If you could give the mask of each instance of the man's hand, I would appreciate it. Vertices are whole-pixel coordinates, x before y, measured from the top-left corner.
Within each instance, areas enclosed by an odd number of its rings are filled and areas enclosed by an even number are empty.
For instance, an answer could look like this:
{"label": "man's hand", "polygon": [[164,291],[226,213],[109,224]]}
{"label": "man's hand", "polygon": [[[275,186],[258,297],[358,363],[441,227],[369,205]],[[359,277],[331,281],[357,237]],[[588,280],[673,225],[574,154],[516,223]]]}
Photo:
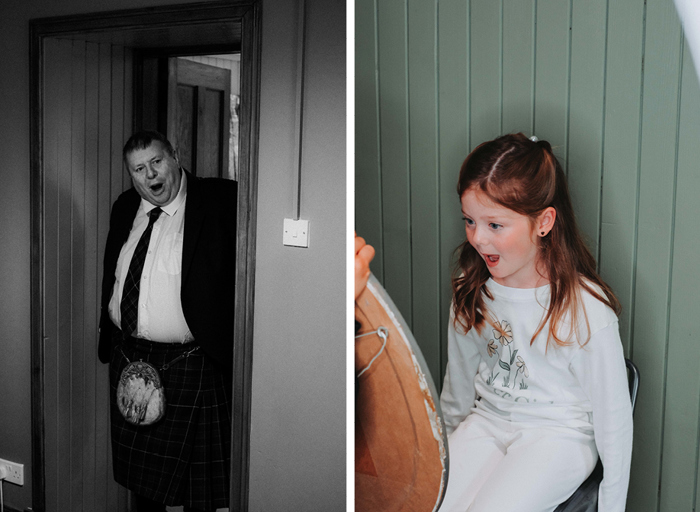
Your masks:
{"label": "man's hand", "polygon": [[371,245],[367,245],[364,239],[355,235],[355,298],[356,300],[365,287],[369,277],[370,273],[369,265],[375,254],[375,250]]}

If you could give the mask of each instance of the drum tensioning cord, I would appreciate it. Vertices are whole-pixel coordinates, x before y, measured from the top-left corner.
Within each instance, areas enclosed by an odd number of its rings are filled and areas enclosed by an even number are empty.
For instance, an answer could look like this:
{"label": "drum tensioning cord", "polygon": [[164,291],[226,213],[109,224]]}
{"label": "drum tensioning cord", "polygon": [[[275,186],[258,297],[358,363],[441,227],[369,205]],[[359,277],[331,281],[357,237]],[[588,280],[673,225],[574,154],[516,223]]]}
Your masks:
{"label": "drum tensioning cord", "polygon": [[373,363],[382,353],[385,349],[389,332],[386,327],[381,326],[375,331],[374,331],[354,336],[356,340],[359,338],[371,335],[376,334],[383,340],[382,345],[378,353],[372,358],[367,366],[363,370],[359,372],[357,376],[358,378],[365,372],[370,368]]}

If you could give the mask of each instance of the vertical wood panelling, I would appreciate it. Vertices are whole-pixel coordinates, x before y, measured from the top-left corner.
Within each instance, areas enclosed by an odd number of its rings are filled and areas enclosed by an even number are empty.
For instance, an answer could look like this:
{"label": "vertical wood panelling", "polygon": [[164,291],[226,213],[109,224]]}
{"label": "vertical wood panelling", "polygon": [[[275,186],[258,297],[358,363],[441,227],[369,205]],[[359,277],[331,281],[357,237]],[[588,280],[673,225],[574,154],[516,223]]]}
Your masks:
{"label": "vertical wood panelling", "polygon": [[[367,101],[356,101],[356,155],[375,163],[357,169],[356,225],[372,226],[368,240],[380,249],[388,240],[392,255],[383,254],[384,274],[392,277],[387,287],[406,317],[412,310],[414,331],[432,371],[446,363],[446,328],[450,299],[449,262],[453,250],[464,237],[454,185],[463,159],[475,145],[502,132],[522,131],[550,141],[566,169],[577,217],[598,262],[601,274],[622,301],[620,332],[625,351],[641,369],[642,383],[635,415],[635,440],[627,510],[642,512],[689,510],[700,506],[697,489],[700,484],[700,350],[695,339],[694,321],[700,314],[696,296],[700,284],[695,255],[700,250],[697,233],[700,147],[700,90],[688,54],[682,54],[683,40],[672,1],[536,0],[521,1],[445,0],[437,3],[437,25],[433,27],[428,6],[409,3],[407,20],[401,2],[380,3],[375,35],[372,1],[363,0],[365,21],[357,39],[356,90],[365,92]],[[416,317],[434,307],[429,279],[439,280],[439,327]],[[432,72],[437,86],[436,159],[433,165],[430,110]],[[437,66],[431,71],[430,41],[437,40]],[[385,231],[399,225],[409,233],[389,236]],[[432,222],[437,222],[437,235],[425,234]],[[405,166],[410,166],[410,188],[405,183]],[[389,161],[394,166],[388,181],[384,174]],[[437,198],[431,198],[433,180],[437,180]],[[408,71],[404,68],[405,43],[408,47]],[[380,55],[378,68],[374,59],[375,49]],[[439,388],[443,377],[433,375]],[[423,24],[415,20],[422,11]],[[381,154],[381,170],[375,155]],[[411,286],[412,297],[403,291]]]}
{"label": "vertical wood panelling", "polygon": [[377,67],[376,9],[375,0],[356,0],[355,5],[355,28],[356,32],[355,43],[356,60],[355,75],[355,103],[362,106],[356,109],[355,134],[356,147],[363,150],[355,152],[356,170],[355,174],[356,206],[355,227],[358,234],[372,243],[376,252],[371,268],[374,275],[383,283],[383,250],[381,221],[382,217],[381,200],[381,169],[379,163],[379,125]]}
{"label": "vertical wood panelling", "polygon": [[[98,226],[97,215],[99,202],[97,183],[99,173],[93,171],[98,169],[98,91],[99,85],[98,46],[93,43],[86,43],[85,108],[85,152],[84,164],[85,172],[84,235],[84,305],[97,304],[99,300],[98,269],[102,247],[98,245]],[[104,408],[98,411],[98,405],[104,402],[103,395],[97,396],[97,380],[106,379],[105,373],[97,370],[103,365],[96,365],[97,355],[95,335],[98,328],[98,310],[85,308],[85,319],[82,330],[84,351],[82,365],[82,369],[84,380],[82,385],[85,395],[85,409],[96,411],[94,415],[83,414],[83,459],[82,464],[84,481],[82,499],[84,510],[96,510],[99,505],[96,500],[97,491],[96,485],[102,472],[97,468],[98,446],[96,427],[97,421],[96,416],[104,413]]]}
{"label": "vertical wood panelling", "polygon": [[46,95],[45,106],[46,111],[44,141],[44,212],[52,212],[44,217],[44,299],[45,303],[43,320],[44,328],[42,335],[44,340],[45,420],[45,456],[46,502],[47,510],[57,510],[59,454],[58,455],[59,431],[57,422],[58,414],[58,404],[56,392],[58,388],[58,359],[57,330],[58,316],[57,312],[58,292],[57,284],[58,266],[57,252],[59,233],[56,212],[58,208],[58,156],[60,125],[59,115],[62,103],[67,103],[60,93],[65,94],[65,87],[59,79],[61,70],[66,61],[71,62],[66,56],[65,45],[51,44],[47,42],[44,47],[45,57],[44,73],[46,82],[52,84],[53,94]]}
{"label": "vertical wood panelling", "polygon": [[[121,151],[121,147],[124,135],[123,132],[125,121],[125,115],[123,101],[125,92],[124,75],[125,68],[124,53],[125,49],[114,45],[111,49],[111,86],[112,98],[111,113],[110,117],[111,121],[111,168],[120,168],[122,159]],[[114,202],[123,189],[128,178],[124,173],[112,173],[111,203]]]}
{"label": "vertical wood panelling", "polygon": [[700,347],[695,338],[698,305],[695,298],[700,287],[700,273],[697,269],[697,262],[687,255],[697,254],[700,249],[697,224],[700,217],[700,204],[697,199],[697,192],[700,188],[700,175],[697,171],[697,163],[700,158],[700,102],[700,90],[690,54],[686,46],[683,56],[683,68],[678,149],[678,172],[676,185],[675,221],[673,238],[672,265],[672,287],[668,341],[668,353],[665,408],[662,451],[663,455],[661,499],[661,510],[692,510],[695,506],[695,496],[686,490],[695,488],[697,464],[697,449],[689,449],[689,441],[697,437],[700,397]]}
{"label": "vertical wood panelling", "polygon": [[469,43],[471,68],[470,73],[471,86],[470,91],[470,131],[472,148],[484,140],[492,139],[501,133],[501,77],[502,55],[501,51],[502,35],[501,12],[502,6],[500,1],[488,0],[472,0],[470,7],[470,39]]}
{"label": "vertical wood panelling", "polygon": [[570,23],[570,2],[565,0],[538,0],[536,4],[536,46],[534,135],[550,142],[557,157],[561,159],[562,165],[566,167],[567,156],[569,92]]}
{"label": "vertical wood panelling", "polygon": [[636,232],[637,200],[640,140],[640,119],[642,84],[642,56],[645,8],[641,3],[608,2],[608,27],[627,26],[627,31],[607,30],[606,99],[604,145],[604,178],[603,185],[599,267],[602,276],[614,290],[624,306],[620,319],[620,333],[627,354],[632,356],[630,342],[633,305],[634,273],[636,254]]}
{"label": "vertical wood panelling", "polygon": [[129,183],[125,180],[121,160],[121,146],[131,130],[131,52],[105,45],[47,39],[45,43],[44,138],[46,142],[44,157],[45,286],[44,301],[45,342],[46,494],[47,511],[82,511],[103,510],[122,512],[127,509],[127,494],[113,480],[110,456],[107,366],[99,363],[96,355],[102,256],[112,201]]}
{"label": "vertical wood panelling", "polygon": [[378,32],[379,67],[380,129],[381,144],[380,151],[382,174],[382,186],[384,285],[410,326],[412,322],[410,204],[409,162],[407,104],[407,48],[406,44],[407,30],[406,24],[407,10],[405,0],[378,1],[378,24],[384,28]]}
{"label": "vertical wood panelling", "polygon": [[408,70],[410,141],[411,240],[412,290],[414,299],[412,303],[412,330],[427,361],[431,375],[439,379],[439,345],[434,343],[433,336],[439,329],[441,319],[439,305],[439,201],[437,176],[432,170],[436,169],[437,153],[437,132],[436,119],[437,115],[436,66],[436,1],[410,0],[408,6],[408,33],[413,35],[408,40],[409,64]]}
{"label": "vertical wood panelling", "polygon": [[[132,132],[132,92],[133,88],[131,79],[133,62],[132,51],[126,48],[113,46],[111,54],[112,70],[112,116],[110,120],[110,126],[112,137],[110,173],[112,177],[113,186],[111,193],[113,200],[105,207],[109,208],[120,194],[131,186],[131,180],[123,166],[122,149],[124,144]],[[128,506],[128,496],[124,489],[116,485],[113,480],[107,483],[112,487],[117,497],[118,510],[125,510]],[[111,465],[111,450],[110,452],[110,467]]]}
{"label": "vertical wood panelling", "polygon": [[433,340],[440,340],[440,376],[433,376],[437,385],[441,386],[446,360],[446,344],[441,341],[446,339],[451,295],[450,279],[452,255],[454,250],[464,237],[463,225],[455,186],[460,167],[469,150],[470,131],[468,98],[470,94],[468,43],[470,38],[469,3],[462,0],[441,0],[438,4],[438,133],[439,158],[437,169],[439,184],[439,201],[440,305],[440,330],[433,335]]}
{"label": "vertical wood panelling", "polygon": [[605,59],[607,0],[591,0],[584,4],[579,2],[573,4],[572,18],[571,69],[569,115],[568,183],[579,226],[587,239],[589,249],[597,257],[600,219],[600,195],[602,179],[602,155],[604,100]]}
{"label": "vertical wood panelling", "polygon": [[68,41],[60,41],[61,49],[65,58],[65,71],[60,72],[58,93],[63,103],[58,108],[58,179],[55,185],[58,195],[57,210],[53,213],[58,219],[57,257],[57,290],[56,305],[58,320],[56,341],[58,349],[57,365],[58,371],[57,379],[58,459],[59,463],[58,496],[59,509],[64,508],[72,509],[71,498],[71,487],[65,483],[70,482],[71,454],[71,380],[71,314],[72,292],[70,256],[72,247],[71,228],[72,199],[71,194],[72,168],[71,149],[72,145],[71,134],[72,115],[71,111],[72,57],[72,43]]}
{"label": "vertical wood panelling", "polygon": [[503,53],[502,102],[503,106],[502,117],[502,133],[509,133],[524,132],[527,136],[532,135],[533,131],[534,57],[535,57],[534,40],[535,26],[534,22],[535,0],[525,0],[515,2],[503,1]]}
{"label": "vertical wood panelling", "polygon": [[[636,464],[643,464],[651,482],[660,482],[662,489],[666,484],[661,470],[666,371],[670,290],[673,217],[676,160],[678,101],[680,62],[680,26],[672,3],[648,2],[646,19],[641,160],[639,192],[637,262],[635,290],[634,357],[645,380],[644,392],[640,394],[636,411],[644,420],[644,428],[637,429],[635,441],[643,449],[636,460]],[[649,489],[640,489],[640,497],[635,496],[633,503],[641,497],[651,504],[658,502],[656,487],[651,485]],[[679,510],[670,505],[675,498],[662,492],[661,510]]]}
{"label": "vertical wood panelling", "polygon": [[[604,145],[604,179],[603,184],[599,266],[601,275],[616,293],[623,306],[619,324],[621,338],[627,354],[640,366],[632,346],[634,311],[638,194],[641,113],[643,40],[645,11],[644,5],[609,2],[608,27],[617,27],[624,23],[628,30],[607,30],[606,100]],[[649,511],[656,510],[656,495],[658,487],[658,471],[646,469],[658,465],[658,455],[636,441],[633,447],[633,461],[628,498],[629,510]],[[640,439],[639,425],[644,423],[643,414],[637,410],[635,439]],[[646,373],[644,377],[643,392],[646,392]]]}
{"label": "vertical wood panelling", "polygon": [[67,194],[71,202],[71,224],[70,233],[71,245],[67,256],[70,262],[71,292],[70,336],[67,342],[70,344],[71,370],[69,381],[71,392],[71,451],[70,455],[71,509],[76,510],[82,506],[83,487],[85,480],[83,469],[83,447],[84,443],[83,416],[88,413],[85,407],[85,390],[83,384],[85,346],[84,329],[86,305],[84,301],[84,258],[85,174],[85,125],[86,117],[85,94],[85,42],[74,41],[72,51],[72,86],[70,102],[71,108],[71,144],[69,148],[71,157],[71,182]]}
{"label": "vertical wood panelling", "polygon": [[122,149],[124,144],[134,132],[133,127],[133,73],[133,52],[129,49],[123,49],[123,74],[122,78],[123,88],[123,97],[120,99],[123,113],[122,138],[117,147],[119,155],[119,164],[114,167],[114,171],[119,170],[123,178],[122,185],[122,191],[128,189],[131,185],[131,180],[127,172],[126,173],[123,166]]}
{"label": "vertical wood panelling", "polygon": [[[96,461],[98,469],[95,491],[96,497],[107,496],[108,512],[116,512],[118,508],[118,491],[111,477],[111,451],[109,431],[109,410],[106,405],[103,397],[109,395],[109,386],[106,369],[103,365],[98,365],[98,372],[103,378],[97,378],[96,387],[96,396],[101,398],[96,414],[97,450]],[[112,85],[111,45],[101,43],[98,47],[98,117],[97,156],[98,170],[111,169],[111,119],[110,115],[112,92]],[[98,204],[103,206],[112,202],[111,187],[111,172],[98,172]],[[102,209],[97,209],[97,218],[99,222],[97,237],[98,250],[102,251],[105,246],[109,223],[109,212]],[[98,281],[97,285],[101,291],[102,265],[98,265]]]}

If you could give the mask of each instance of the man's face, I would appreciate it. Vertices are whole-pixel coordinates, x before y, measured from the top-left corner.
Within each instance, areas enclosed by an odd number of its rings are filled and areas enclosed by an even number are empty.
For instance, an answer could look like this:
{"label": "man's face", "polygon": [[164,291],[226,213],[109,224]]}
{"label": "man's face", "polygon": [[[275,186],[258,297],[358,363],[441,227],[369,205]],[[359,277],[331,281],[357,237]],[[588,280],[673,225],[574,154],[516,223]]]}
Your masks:
{"label": "man's face", "polygon": [[164,145],[159,141],[153,141],[147,148],[134,150],[126,155],[126,164],[134,186],[141,197],[154,205],[161,207],[168,205],[175,199],[179,191],[181,179],[181,171],[177,159],[168,153]]}

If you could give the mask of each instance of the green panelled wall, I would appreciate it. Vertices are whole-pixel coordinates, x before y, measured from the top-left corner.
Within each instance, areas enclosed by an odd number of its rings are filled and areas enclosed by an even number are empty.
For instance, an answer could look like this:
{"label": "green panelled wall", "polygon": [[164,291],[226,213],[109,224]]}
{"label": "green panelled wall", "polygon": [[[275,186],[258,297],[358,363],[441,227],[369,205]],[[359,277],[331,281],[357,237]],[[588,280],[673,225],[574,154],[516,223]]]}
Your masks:
{"label": "green panelled wall", "polygon": [[453,250],[464,237],[455,183],[461,162],[475,145],[502,133],[520,131],[550,141],[566,170],[578,219],[604,279],[612,286],[624,306],[619,325],[626,353],[640,367],[642,382],[635,418],[635,444],[627,510],[638,512],[699,510],[700,342],[695,335],[700,314],[698,256],[700,249],[700,86],[671,0],[356,0],[356,98],[356,230],[378,251],[371,269],[385,286],[413,330],[439,388],[446,363],[446,329],[451,292],[449,280]]}

